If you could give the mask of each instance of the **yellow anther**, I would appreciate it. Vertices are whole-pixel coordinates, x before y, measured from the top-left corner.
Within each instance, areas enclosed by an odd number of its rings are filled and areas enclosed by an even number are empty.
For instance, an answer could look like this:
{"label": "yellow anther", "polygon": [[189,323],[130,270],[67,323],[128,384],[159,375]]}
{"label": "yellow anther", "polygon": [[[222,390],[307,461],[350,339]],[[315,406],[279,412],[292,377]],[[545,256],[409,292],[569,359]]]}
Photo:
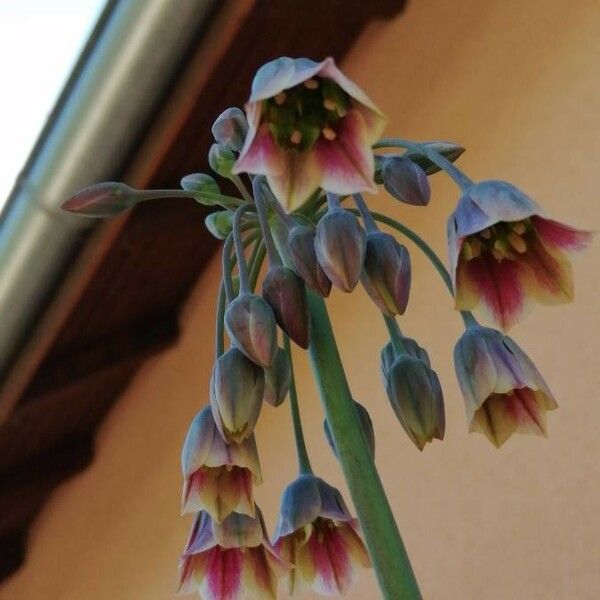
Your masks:
{"label": "yellow anther", "polygon": [[286,100],[287,96],[286,96],[285,92],[280,92],[282,93],[277,94],[274,98],[275,103],[280,106],[284,104]]}
{"label": "yellow anther", "polygon": [[502,239],[496,239],[492,252],[497,259],[496,252],[503,258],[507,258],[512,260],[516,260],[516,256],[511,252],[509,245],[506,240]]}
{"label": "yellow anther", "polygon": [[489,228],[485,228],[487,229],[482,230],[479,235],[485,239],[490,239],[492,234],[492,233]]}
{"label": "yellow anther", "polygon": [[520,222],[517,222],[512,225],[512,229],[517,235],[521,235],[525,233],[526,229],[525,225],[522,221],[518,221]]}
{"label": "yellow anther", "polygon": [[510,244],[514,250],[521,254],[527,251],[527,244],[523,238],[518,235],[514,231],[508,234],[507,239]]}
{"label": "yellow anther", "polygon": [[293,130],[290,136],[290,140],[293,144],[297,145],[301,143],[302,139],[302,135],[301,131],[297,130]]}
{"label": "yellow anther", "polygon": [[307,89],[312,90],[319,88],[319,84],[318,80],[312,78],[304,82],[304,85]]}
{"label": "yellow anther", "polygon": [[336,103],[333,99],[329,98],[325,98],[323,101],[323,106],[329,111],[333,111],[337,108],[337,104]]}
{"label": "yellow anther", "polygon": [[329,141],[331,141],[335,140],[337,136],[336,132],[332,129],[328,127],[326,127],[322,129],[322,134],[325,139]]}
{"label": "yellow anther", "polygon": [[495,259],[499,261],[503,260],[504,258],[504,254],[496,249],[497,248],[492,248],[492,253]]}
{"label": "yellow anther", "polygon": [[475,238],[471,238],[471,247],[473,258],[476,258],[480,256],[482,249],[482,244],[479,239]]}
{"label": "yellow anther", "polygon": [[467,262],[474,258],[474,255],[472,246],[470,242],[471,241],[465,240],[463,243],[461,252],[463,257]]}

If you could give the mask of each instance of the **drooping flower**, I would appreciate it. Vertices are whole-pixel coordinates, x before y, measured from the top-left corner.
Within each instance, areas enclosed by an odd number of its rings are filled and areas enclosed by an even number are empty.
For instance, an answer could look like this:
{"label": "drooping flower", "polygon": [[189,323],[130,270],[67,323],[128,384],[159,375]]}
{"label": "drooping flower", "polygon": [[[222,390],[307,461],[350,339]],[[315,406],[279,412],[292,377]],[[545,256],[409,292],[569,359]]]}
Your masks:
{"label": "drooping flower", "polygon": [[481,432],[497,447],[501,446],[514,432],[546,436],[546,411],[555,410],[558,406],[551,392],[533,362],[511,338],[492,328],[474,326],[467,329],[455,346],[454,353],[455,370],[465,400],[467,417],[470,431]]}
{"label": "drooping flower", "polygon": [[374,162],[371,146],[377,140],[385,125],[385,117],[366,95],[338,69],[331,57],[319,63],[305,58],[294,59],[283,57],[261,66],[253,81],[251,96],[246,106],[249,128],[245,143],[234,169],[234,173],[246,172],[266,175],[271,189],[286,210],[291,211],[301,206],[318,187],[334,193],[348,194],[366,190],[375,191],[373,180]]}
{"label": "drooping flower", "polygon": [[512,184],[500,181],[485,181],[474,185],[465,192],[448,221],[448,235],[450,267],[455,289],[456,309],[470,310],[482,303],[501,328],[506,330],[517,321],[531,300],[548,305],[568,302],[573,299],[572,268],[565,251],[581,250],[589,243],[592,234],[543,217],[537,204]]}
{"label": "drooping flower", "polygon": [[210,407],[205,407],[194,418],[189,429],[183,446],[181,459],[183,475],[185,479],[182,497],[182,513],[198,512],[205,509],[215,521],[220,522],[234,512],[255,516],[253,484],[259,484],[262,480],[260,465],[254,436],[252,435],[240,443],[225,443],[216,426]]}
{"label": "drooping flower", "polygon": [[277,553],[269,542],[261,512],[257,507],[256,517],[233,513],[220,524],[213,520],[207,512],[198,513],[192,529],[190,537],[180,563],[180,574],[179,593],[186,594],[197,592],[202,600],[239,600],[249,598],[259,600],[276,599],[277,581],[290,567]]}
{"label": "drooping flower", "polygon": [[294,567],[288,574],[288,589],[291,594],[306,585],[322,595],[333,595],[343,593],[348,590],[354,578],[357,566],[370,567],[370,561],[367,551],[359,535],[357,522],[350,514],[339,491],[313,475],[304,473],[287,487],[283,495],[279,519],[273,545],[283,558],[289,561]]}

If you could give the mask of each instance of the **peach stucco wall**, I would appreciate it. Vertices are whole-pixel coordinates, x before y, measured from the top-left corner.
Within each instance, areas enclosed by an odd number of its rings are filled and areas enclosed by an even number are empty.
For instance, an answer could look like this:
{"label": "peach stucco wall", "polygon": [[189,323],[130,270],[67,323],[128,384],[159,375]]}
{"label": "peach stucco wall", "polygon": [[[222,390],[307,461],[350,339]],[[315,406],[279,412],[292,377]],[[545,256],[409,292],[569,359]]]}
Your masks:
{"label": "peach stucco wall", "polygon": [[[330,305],[353,392],[371,410],[378,438],[377,461],[426,599],[591,599],[600,597],[600,438],[600,365],[598,248],[576,260],[577,304],[536,311],[512,332],[534,358],[560,401],[560,409],[550,416],[550,439],[516,437],[498,452],[481,436],[468,434],[451,362],[451,349],[462,328],[443,287],[425,261],[414,251],[414,285],[411,305],[403,321],[406,332],[426,345],[445,387],[447,406],[447,438],[420,453],[410,444],[386,403],[378,375],[378,353],[385,340],[384,327],[364,292],[332,295]],[[473,178],[504,177],[523,187],[557,217],[591,229],[600,226],[598,187],[600,144],[600,7],[597,0],[560,1],[556,0],[411,1],[405,14],[393,22],[373,26],[360,41],[344,66],[390,116],[389,132],[417,139],[453,139],[468,146],[461,163]],[[145,365],[100,431],[94,465],[57,491],[32,532],[27,565],[0,590],[1,600],[162,600],[172,597],[178,556],[190,521],[179,517],[179,449],[190,418],[205,402],[212,357],[213,305],[218,265],[210,265],[184,315],[185,332],[178,346]],[[287,408],[265,408],[257,431],[266,482],[257,492],[270,526],[274,522],[280,489],[296,474]],[[372,200],[426,234],[440,252],[444,252],[444,221],[456,200],[457,190],[440,175],[434,177],[434,198],[428,211],[405,206],[383,197]],[[321,435],[321,410],[305,356],[298,356],[300,396],[313,458],[322,476],[342,486],[341,475]],[[365,572],[347,597],[354,600],[378,597],[372,573]]]}

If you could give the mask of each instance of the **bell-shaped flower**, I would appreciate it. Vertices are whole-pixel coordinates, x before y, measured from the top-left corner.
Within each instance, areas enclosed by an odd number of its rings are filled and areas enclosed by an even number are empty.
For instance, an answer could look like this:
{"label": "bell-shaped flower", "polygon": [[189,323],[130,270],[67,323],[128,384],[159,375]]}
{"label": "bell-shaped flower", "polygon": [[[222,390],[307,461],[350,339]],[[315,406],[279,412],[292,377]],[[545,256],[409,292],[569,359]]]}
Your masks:
{"label": "bell-shaped flower", "polygon": [[233,513],[221,523],[217,523],[207,512],[202,511],[196,517],[189,540],[180,563],[180,579],[178,592],[182,594],[198,593],[202,600],[239,600],[251,598],[255,600],[275,599],[277,595],[277,581],[289,568],[289,564],[282,560],[269,542],[261,512],[257,507],[257,513],[255,517]]}
{"label": "bell-shaped flower", "polygon": [[291,594],[303,587],[310,587],[319,594],[328,595],[342,594],[349,589],[354,579],[357,566],[370,567],[370,561],[367,551],[359,535],[357,522],[350,514],[339,491],[312,474],[303,474],[287,487],[283,495],[278,523],[274,538],[273,546],[281,556],[295,566],[288,574],[288,589]]}
{"label": "bell-shaped flower", "polygon": [[270,186],[278,200],[287,211],[294,210],[303,204],[318,187],[339,194],[349,194],[366,190],[374,191],[374,160],[371,146],[379,137],[385,125],[385,117],[366,95],[338,69],[331,57],[319,63],[305,58],[294,59],[283,57],[261,66],[253,81],[250,99],[246,106],[249,128],[245,143],[233,173],[245,172],[266,175]]}
{"label": "bell-shaped flower", "polygon": [[591,234],[543,217],[537,204],[512,184],[500,181],[485,181],[474,185],[465,192],[448,221],[448,239],[451,274],[454,282],[456,309],[471,310],[481,303],[502,329],[506,330],[518,320],[531,300],[548,305],[569,302],[573,297],[572,268],[565,251],[581,250],[589,243]]}
{"label": "bell-shaped flower", "polygon": [[252,435],[240,443],[225,443],[216,426],[210,407],[205,407],[196,415],[191,424],[183,446],[181,459],[184,482],[182,498],[182,513],[198,512],[205,509],[215,521],[220,522],[234,511],[251,516],[255,515],[253,484],[259,484],[262,480],[260,465],[254,435]]}
{"label": "bell-shaped flower", "polygon": [[361,281],[366,291],[377,306],[385,315],[392,316],[404,313],[408,303],[411,279],[411,265],[408,250],[391,235],[380,231],[368,231],[366,238],[366,248],[363,269],[361,275]]}
{"label": "bell-shaped flower", "polygon": [[389,346],[382,351],[382,371],[387,394],[391,405],[399,421],[410,438],[419,450],[423,450],[425,444],[436,439],[442,440],[445,432],[445,415],[443,395],[438,376],[430,366],[429,358],[425,350],[408,338],[402,338],[403,351],[399,352]]}
{"label": "bell-shaped flower", "polygon": [[334,285],[345,292],[350,292],[357,286],[363,267],[366,249],[366,233],[355,216],[342,208],[332,208],[320,219],[316,227],[315,248],[317,259],[324,272]]}
{"label": "bell-shaped flower", "polygon": [[309,345],[309,312],[305,286],[303,281],[293,270],[281,265],[272,265],[264,278],[262,286],[262,296],[272,308],[277,323],[292,340],[302,348],[307,349]]}
{"label": "bell-shaped flower", "polygon": [[213,369],[211,380],[211,394],[210,403],[216,427],[226,441],[240,443],[251,436],[262,407],[265,377],[263,369],[250,360],[238,348],[231,348],[218,358]]}
{"label": "bell-shaped flower", "polygon": [[230,303],[225,313],[225,324],[228,334],[238,347],[251,361],[263,367],[268,367],[273,363],[277,350],[276,318],[272,308],[264,298],[255,294],[243,293]]}
{"label": "bell-shaped flower", "polygon": [[456,344],[454,351],[454,360],[457,377],[466,405],[466,413],[470,431],[481,432],[497,447],[501,446],[514,432],[546,436],[546,411],[556,409],[558,405],[544,380],[530,359],[511,338],[494,329],[480,326],[474,326],[468,328]]}

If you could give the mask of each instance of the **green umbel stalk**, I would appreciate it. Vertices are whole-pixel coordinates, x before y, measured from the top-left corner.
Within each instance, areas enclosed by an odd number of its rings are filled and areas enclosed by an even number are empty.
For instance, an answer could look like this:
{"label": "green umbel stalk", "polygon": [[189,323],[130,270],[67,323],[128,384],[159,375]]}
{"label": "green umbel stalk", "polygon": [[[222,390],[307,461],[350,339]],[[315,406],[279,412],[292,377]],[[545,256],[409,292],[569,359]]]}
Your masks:
{"label": "green umbel stalk", "polygon": [[310,355],[313,369],[319,388],[322,401],[344,473],[361,525],[384,600],[418,600],[421,596],[409,560],[361,426],[345,375],[324,301],[320,296],[311,290],[307,290],[311,317],[311,336]]}

